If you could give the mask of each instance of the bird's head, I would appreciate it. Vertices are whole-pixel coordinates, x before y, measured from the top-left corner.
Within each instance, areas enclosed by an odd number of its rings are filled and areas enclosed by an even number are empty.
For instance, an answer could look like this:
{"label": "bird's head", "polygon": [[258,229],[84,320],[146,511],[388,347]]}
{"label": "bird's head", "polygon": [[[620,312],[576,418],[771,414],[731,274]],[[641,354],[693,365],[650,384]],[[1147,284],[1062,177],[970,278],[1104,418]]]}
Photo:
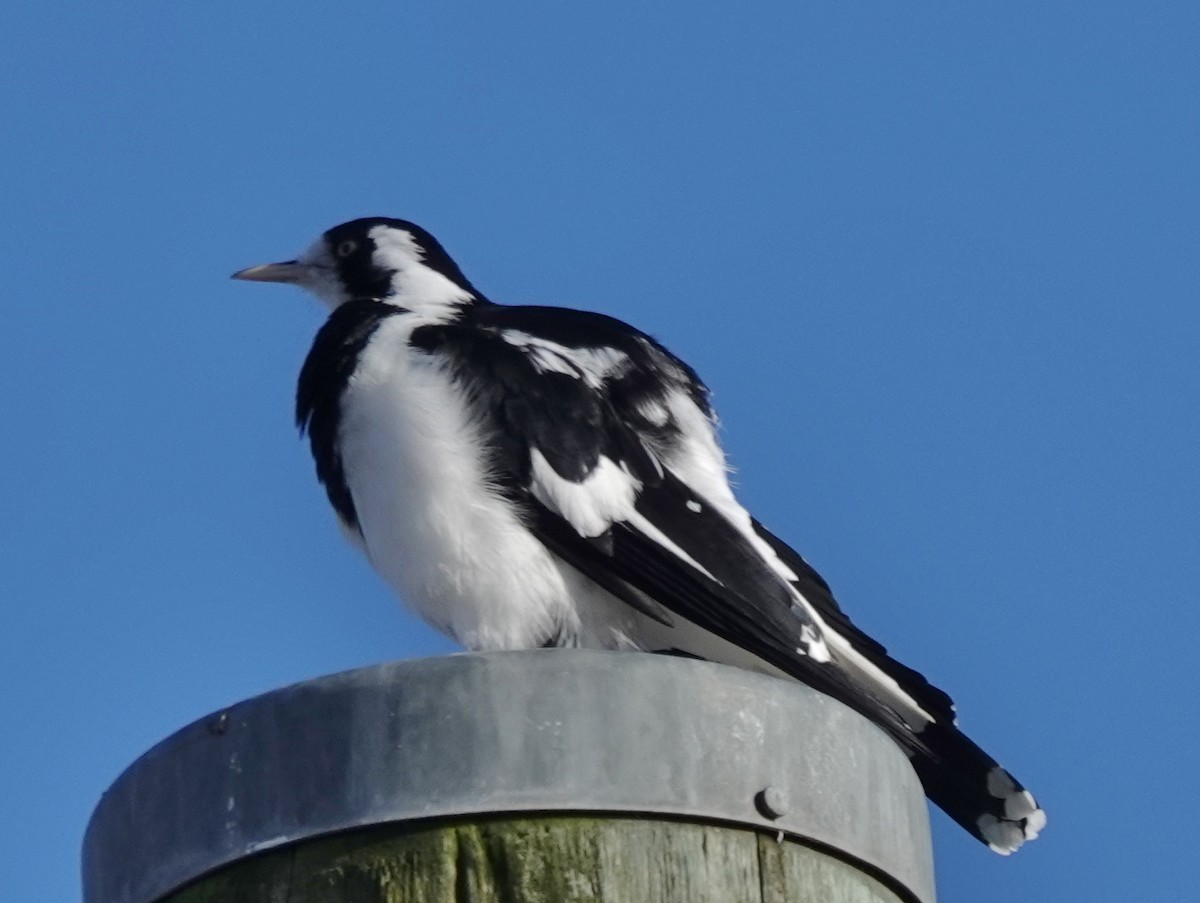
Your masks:
{"label": "bird's head", "polygon": [[481,298],[437,240],[423,228],[403,220],[371,216],[345,223],[328,230],[305,251],[293,260],[250,267],[233,274],[234,279],[295,284],[313,293],[332,309],[350,300],[372,299],[431,314],[460,307]]}

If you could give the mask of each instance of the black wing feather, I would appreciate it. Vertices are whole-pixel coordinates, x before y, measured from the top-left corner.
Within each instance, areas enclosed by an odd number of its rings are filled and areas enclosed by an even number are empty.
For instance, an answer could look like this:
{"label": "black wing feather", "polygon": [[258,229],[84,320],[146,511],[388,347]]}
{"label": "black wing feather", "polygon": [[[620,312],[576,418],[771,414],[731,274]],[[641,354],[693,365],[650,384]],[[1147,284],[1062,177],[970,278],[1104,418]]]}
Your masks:
{"label": "black wing feather", "polygon": [[668,609],[653,599],[634,589],[632,585],[619,577],[610,565],[615,549],[614,535],[611,530],[601,536],[583,540],[569,522],[528,496],[525,500],[526,509],[530,512],[530,528],[544,545],[569,564],[636,610],[665,626],[672,627],[675,621]]}
{"label": "black wing feather", "polygon": [[797,576],[794,586],[817,610],[820,618],[877,667],[898,682],[919,706],[939,721],[952,724],[955,719],[954,703],[949,695],[930,683],[921,673],[909,668],[890,656],[886,648],[856,626],[838,605],[827,583],[797,552],[754,520],[753,525],[756,531],[771,547],[779,557]]}
{"label": "black wing feather", "polygon": [[[820,630],[794,598],[784,581],[771,569],[741,533],[724,516],[706,504],[697,512],[687,506],[696,499],[686,485],[668,471],[661,482],[641,492],[636,510],[709,573],[697,569],[630,523],[613,524],[614,554],[601,564],[690,622],[750,652],[780,670],[837,699],[884,726],[906,745],[914,746],[914,739],[897,712],[846,675],[836,664],[820,662],[798,651],[804,642],[804,627]],[[583,570],[586,575],[596,580],[596,568]]]}

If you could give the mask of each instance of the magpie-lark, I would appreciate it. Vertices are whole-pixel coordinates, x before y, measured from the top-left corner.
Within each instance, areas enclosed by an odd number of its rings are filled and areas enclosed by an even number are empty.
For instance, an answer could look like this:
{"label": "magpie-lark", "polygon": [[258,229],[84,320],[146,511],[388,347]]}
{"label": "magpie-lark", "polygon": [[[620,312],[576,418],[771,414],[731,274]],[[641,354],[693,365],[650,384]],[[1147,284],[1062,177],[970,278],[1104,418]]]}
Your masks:
{"label": "magpie-lark", "polygon": [[295,284],[316,294],[331,310],[300,372],[296,420],[309,437],[318,475],[343,526],[381,575],[422,617],[473,651],[566,646],[677,652],[803,681],[874,720],[908,753],[930,799],[997,853],[1010,854],[1042,829],[1046,817],[1025,788],[957,728],[951,699],[857,628],[838,605],[825,581],[793,550],[759,523],[734,499],[706,388],[692,369],[653,339],[613,317],[568,308],[496,305],[475,288],[434,237],[413,222],[368,217],[331,228],[297,259],[241,270],[235,279]]}

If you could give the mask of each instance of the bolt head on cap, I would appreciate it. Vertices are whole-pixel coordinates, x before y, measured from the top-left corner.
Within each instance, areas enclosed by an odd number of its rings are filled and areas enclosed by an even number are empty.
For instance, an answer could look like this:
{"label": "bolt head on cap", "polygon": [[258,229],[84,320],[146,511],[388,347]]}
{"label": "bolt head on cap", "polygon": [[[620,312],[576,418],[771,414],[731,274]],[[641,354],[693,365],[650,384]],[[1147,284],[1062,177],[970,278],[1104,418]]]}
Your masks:
{"label": "bolt head on cap", "polygon": [[785,814],[789,808],[787,794],[783,789],[773,785],[769,785],[755,795],[755,805],[759,812],[765,817],[772,820],[778,819]]}

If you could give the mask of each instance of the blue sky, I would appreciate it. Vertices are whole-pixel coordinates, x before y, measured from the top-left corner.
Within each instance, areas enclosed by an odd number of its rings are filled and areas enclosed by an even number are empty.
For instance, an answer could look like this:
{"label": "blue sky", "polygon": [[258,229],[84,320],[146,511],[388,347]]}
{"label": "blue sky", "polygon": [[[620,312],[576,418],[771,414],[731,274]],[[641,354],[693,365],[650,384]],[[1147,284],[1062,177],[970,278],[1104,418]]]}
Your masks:
{"label": "blue sky", "polygon": [[181,725],[227,703],[314,675],[454,648],[405,614],[339,535],[290,418],[294,379],[322,312],[298,292],[229,282],[235,268],[291,256],[331,224],[369,213],[409,217],[436,233],[480,288],[499,301],[588,306],[637,323],[694,364],[714,390],[744,501],[822,571],[859,622],[957,697],[964,726],[1040,795],[1051,821],[1042,839],[1008,860],[990,855],[938,814],[933,821],[942,901],[1174,899],[1196,886],[1198,554],[1200,215],[1200,6],[1186,2],[822,3],[338,3],[267,9],[217,0],[204,4],[11,3],[0,14],[0,218],[6,319],[1,333],[0,706],[0,900],[76,900],[81,830],[102,789],[140,752]]}

